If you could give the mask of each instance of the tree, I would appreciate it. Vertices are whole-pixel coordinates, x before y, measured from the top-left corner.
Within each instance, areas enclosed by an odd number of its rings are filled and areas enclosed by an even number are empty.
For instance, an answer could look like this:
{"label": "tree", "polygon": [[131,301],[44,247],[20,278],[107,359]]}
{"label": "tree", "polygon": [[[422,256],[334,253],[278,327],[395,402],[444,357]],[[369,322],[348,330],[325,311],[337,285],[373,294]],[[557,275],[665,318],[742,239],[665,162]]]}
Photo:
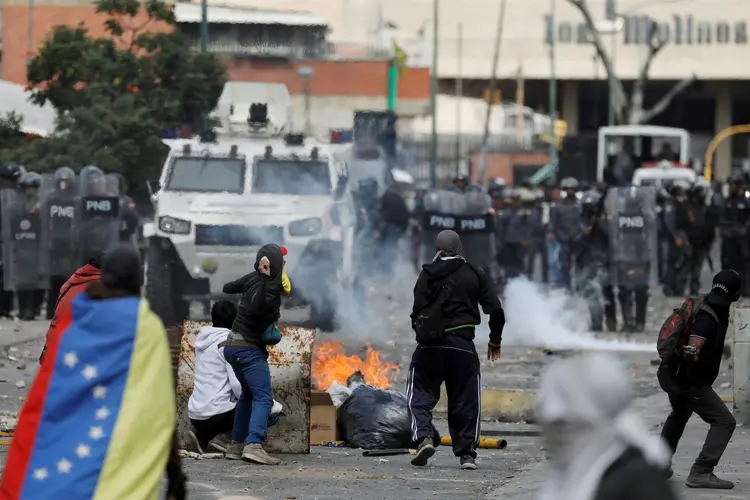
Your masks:
{"label": "tree", "polygon": [[28,78],[33,102],[41,106],[48,102],[58,111],[57,131],[49,140],[35,142],[22,154],[38,170],[53,169],[65,164],[76,168],[93,163],[108,171],[121,172],[132,182],[141,183],[159,169],[164,156],[164,147],[160,140],[165,131],[187,124],[197,131],[206,121],[206,117],[216,106],[226,80],[225,69],[221,61],[213,54],[194,52],[186,39],[175,30],[175,20],[172,7],[160,0],[96,0],[96,11],[108,17],[104,22],[109,37],[92,38],[83,24],[76,27],[57,26],[28,65]]}
{"label": "tree", "polygon": [[644,109],[644,96],[651,66],[655,58],[667,44],[667,40],[661,37],[656,23],[650,21],[647,33],[648,47],[648,52],[635,81],[629,95],[622,81],[617,78],[611,57],[604,48],[604,44],[588,5],[587,0],[567,0],[581,12],[588,28],[595,49],[607,73],[616,122],[620,124],[643,124],[648,123],[655,117],[665,111],[674,99],[697,80],[694,74],[678,82],[650,109]]}

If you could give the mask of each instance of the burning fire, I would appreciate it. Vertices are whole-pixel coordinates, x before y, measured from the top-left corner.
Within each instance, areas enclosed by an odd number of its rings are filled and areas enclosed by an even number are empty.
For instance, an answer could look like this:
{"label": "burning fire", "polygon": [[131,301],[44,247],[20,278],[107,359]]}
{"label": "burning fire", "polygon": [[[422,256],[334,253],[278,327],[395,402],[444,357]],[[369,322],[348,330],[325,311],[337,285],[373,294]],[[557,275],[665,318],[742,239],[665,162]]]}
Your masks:
{"label": "burning fire", "polygon": [[399,373],[398,365],[381,361],[381,354],[368,345],[365,360],[355,355],[347,356],[344,352],[344,344],[340,342],[327,341],[315,346],[312,367],[312,376],[315,387],[320,390],[327,390],[335,380],[340,384],[345,385],[348,378],[358,370],[364,375],[366,384],[382,389],[388,389],[396,379]]}

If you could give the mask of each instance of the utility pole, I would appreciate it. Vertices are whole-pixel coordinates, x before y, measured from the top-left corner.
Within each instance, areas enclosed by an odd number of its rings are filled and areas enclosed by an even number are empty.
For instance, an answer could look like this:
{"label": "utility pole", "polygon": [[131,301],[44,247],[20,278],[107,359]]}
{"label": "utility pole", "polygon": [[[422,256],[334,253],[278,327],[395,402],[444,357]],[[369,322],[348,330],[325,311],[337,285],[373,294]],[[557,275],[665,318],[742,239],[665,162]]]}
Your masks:
{"label": "utility pole", "polygon": [[458,63],[456,82],[456,172],[457,176],[460,172],[458,171],[462,156],[462,130],[461,117],[463,88],[462,73],[463,43],[463,28],[462,23],[458,23],[458,30],[457,65]]}
{"label": "utility pole", "polygon": [[208,43],[208,27],[207,10],[208,12],[207,0],[201,0],[201,52],[206,53],[208,49],[207,47]]}
{"label": "utility pole", "polygon": [[439,11],[439,0],[433,0],[433,56],[431,82],[430,105],[432,114],[431,121],[431,132],[430,177],[431,187],[435,189],[437,181],[437,165],[438,155],[437,132],[437,104],[438,82],[437,70],[438,68],[438,41]]}
{"label": "utility pole", "polygon": [[550,41],[550,73],[548,93],[549,93],[549,110],[550,124],[549,135],[550,139],[549,150],[549,163],[553,168],[553,177],[556,176],[557,165],[558,161],[557,156],[557,141],[556,132],[557,110],[557,93],[556,70],[556,38],[554,28],[556,24],[556,0],[550,0],[550,13],[552,30],[552,35]]}
{"label": "utility pole", "polygon": [[[608,124],[611,126],[615,125],[615,109],[613,81],[617,77],[613,74],[608,78],[609,92],[609,115]],[[616,74],[617,48],[617,32],[612,34],[611,56],[612,66],[612,71]],[[616,0],[611,0],[611,6],[612,10],[611,14],[613,23],[617,20],[617,11]]]}
{"label": "utility pole", "polygon": [[34,49],[34,17],[35,5],[34,0],[28,0],[28,9],[27,44],[27,59],[30,60]]}
{"label": "utility pole", "polygon": [[481,150],[479,170],[477,178],[478,183],[483,183],[486,170],[489,130],[492,111],[495,97],[497,81],[497,68],[499,60],[506,6],[507,0],[502,0],[501,5],[495,42],[491,78],[489,84],[489,99],[488,99]]}

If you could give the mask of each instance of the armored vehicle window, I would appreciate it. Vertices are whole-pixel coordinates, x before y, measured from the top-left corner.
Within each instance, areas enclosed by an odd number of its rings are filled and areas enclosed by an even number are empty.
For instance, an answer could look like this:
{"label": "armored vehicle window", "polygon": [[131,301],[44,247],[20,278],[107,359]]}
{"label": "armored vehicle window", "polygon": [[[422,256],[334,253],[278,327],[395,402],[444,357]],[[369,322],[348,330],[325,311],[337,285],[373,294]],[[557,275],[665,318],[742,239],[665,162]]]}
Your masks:
{"label": "armored vehicle window", "polygon": [[166,186],[166,190],[205,192],[225,192],[241,194],[244,190],[245,164],[244,160],[237,158],[207,157],[176,157],[173,163]]}
{"label": "armored vehicle window", "polygon": [[331,183],[328,163],[320,161],[284,159],[261,159],[256,162],[253,175],[253,193],[323,196],[331,195]]}

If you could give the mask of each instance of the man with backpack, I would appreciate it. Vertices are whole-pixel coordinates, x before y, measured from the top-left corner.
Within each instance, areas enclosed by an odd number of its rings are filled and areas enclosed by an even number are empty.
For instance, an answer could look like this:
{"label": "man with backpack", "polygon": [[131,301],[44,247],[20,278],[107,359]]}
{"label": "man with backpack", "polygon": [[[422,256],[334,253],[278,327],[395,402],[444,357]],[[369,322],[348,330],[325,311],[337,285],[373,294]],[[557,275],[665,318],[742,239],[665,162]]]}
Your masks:
{"label": "man with backpack", "polygon": [[487,358],[494,361],[501,357],[501,340],[505,319],[504,311],[489,279],[482,270],[467,262],[463,256],[460,238],[454,231],[446,230],[437,235],[437,253],[432,263],[424,264],[414,289],[414,303],[411,318],[418,344],[413,355],[407,381],[407,396],[413,441],[419,442],[417,452],[411,463],[416,466],[425,466],[434,453],[440,437],[432,423],[432,412],[440,397],[441,384],[445,382],[448,401],[449,428],[454,455],[460,458],[461,469],[476,470],[476,449],[479,441],[481,401],[480,364],[474,343],[475,327],[481,323],[479,305],[489,317],[490,338]]}
{"label": "man with backpack", "polygon": [[[689,298],[667,318],[660,332],[657,347],[662,361],[658,371],[658,379],[661,387],[668,395],[672,410],[664,425],[661,435],[674,453],[691,415],[695,413],[711,426],[702,450],[691,469],[685,484],[690,488],[731,489],[735,486],[732,482],[717,478],[713,473],[732,436],[736,423],[732,414],[712,387],[719,373],[729,318],[730,306],[741,296],[742,284],[739,274],[733,270],[723,270],[714,276],[711,290],[706,296]],[[671,478],[673,471],[670,467],[665,473]]]}

